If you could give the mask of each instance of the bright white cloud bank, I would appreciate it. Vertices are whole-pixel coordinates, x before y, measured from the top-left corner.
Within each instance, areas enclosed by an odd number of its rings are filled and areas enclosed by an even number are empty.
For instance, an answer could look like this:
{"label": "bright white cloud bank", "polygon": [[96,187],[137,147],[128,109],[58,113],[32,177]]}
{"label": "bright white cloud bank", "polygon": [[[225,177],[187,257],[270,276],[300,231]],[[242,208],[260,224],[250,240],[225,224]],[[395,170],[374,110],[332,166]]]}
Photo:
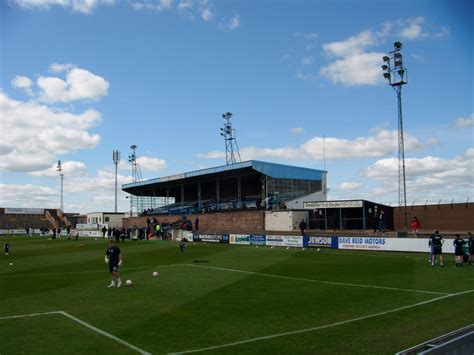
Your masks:
{"label": "bright white cloud bank", "polygon": [[[375,135],[366,137],[359,137],[351,140],[338,138],[326,137],[315,137],[297,147],[269,148],[251,147],[244,147],[239,151],[243,160],[273,158],[284,159],[288,160],[292,159],[305,160],[323,160],[323,149],[327,159],[343,159],[366,158],[373,158],[382,157],[398,150],[398,131],[378,130]],[[416,150],[422,147],[421,143],[414,137],[407,134],[405,136],[405,151],[411,151]],[[213,152],[197,155],[202,158],[221,158],[226,155],[222,152]]]}
{"label": "bright white cloud bank", "polygon": [[55,161],[57,156],[82,149],[94,148],[100,141],[99,135],[91,133],[88,130],[98,124],[101,120],[101,114],[93,108],[77,114],[62,111],[34,102],[27,102],[12,100],[5,92],[0,92],[0,127],[2,132],[9,132],[1,137],[3,149],[0,149],[0,169],[12,171],[35,171],[48,168]]}
{"label": "bright white cloud bank", "polygon": [[92,13],[93,9],[101,5],[106,4],[108,5],[114,3],[114,0],[11,0],[11,3],[19,6],[26,9],[32,9],[37,8],[48,9],[54,6],[60,6],[64,8],[68,8],[75,12],[86,14]]}
{"label": "bright white cloud bank", "polygon": [[[372,85],[377,85],[384,82],[381,69],[382,58],[386,53],[372,49],[376,46],[387,43],[390,38],[400,38],[404,40],[418,40],[430,38],[443,38],[449,34],[449,28],[443,27],[437,32],[429,32],[424,29],[425,21],[424,17],[415,17],[389,22],[385,22],[380,31],[366,30],[362,31],[341,41],[330,42],[323,45],[324,53],[333,61],[320,69],[319,74],[336,84],[341,84],[347,86]],[[316,75],[300,74],[296,77],[303,80],[314,80],[318,78]],[[391,47],[387,47],[387,51]]]}

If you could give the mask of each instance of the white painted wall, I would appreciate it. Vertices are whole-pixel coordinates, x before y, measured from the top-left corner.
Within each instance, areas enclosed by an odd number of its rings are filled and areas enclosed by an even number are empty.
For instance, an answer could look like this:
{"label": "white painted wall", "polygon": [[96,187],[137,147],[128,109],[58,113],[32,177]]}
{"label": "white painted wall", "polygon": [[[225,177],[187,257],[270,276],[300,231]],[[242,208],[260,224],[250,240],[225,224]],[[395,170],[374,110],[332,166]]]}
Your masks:
{"label": "white painted wall", "polygon": [[304,218],[307,222],[307,211],[297,211],[285,210],[283,211],[269,211],[265,213],[265,230],[270,231],[289,231],[298,230],[300,221]]}

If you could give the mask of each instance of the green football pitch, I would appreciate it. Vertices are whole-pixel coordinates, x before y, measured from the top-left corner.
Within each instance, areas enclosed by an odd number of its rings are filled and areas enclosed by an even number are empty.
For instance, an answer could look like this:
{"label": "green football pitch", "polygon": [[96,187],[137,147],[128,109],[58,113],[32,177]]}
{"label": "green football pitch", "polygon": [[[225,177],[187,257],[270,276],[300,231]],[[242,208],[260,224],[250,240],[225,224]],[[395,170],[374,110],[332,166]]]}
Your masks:
{"label": "green football pitch", "polygon": [[[182,255],[174,242],[127,242],[119,245],[123,254],[122,278],[133,282],[132,287],[106,288],[110,281],[104,258],[107,240],[52,240],[44,238],[9,237],[11,248],[9,256],[0,255],[0,354],[119,354],[148,353],[157,354],[180,353],[239,354],[394,353],[470,324],[474,322],[474,267],[453,268],[453,255],[447,255],[444,268],[429,266],[427,254],[364,252],[322,249],[318,251],[230,245],[190,244]],[[8,239],[4,235],[0,240],[1,246]],[[158,277],[151,276],[154,271],[160,272]]]}

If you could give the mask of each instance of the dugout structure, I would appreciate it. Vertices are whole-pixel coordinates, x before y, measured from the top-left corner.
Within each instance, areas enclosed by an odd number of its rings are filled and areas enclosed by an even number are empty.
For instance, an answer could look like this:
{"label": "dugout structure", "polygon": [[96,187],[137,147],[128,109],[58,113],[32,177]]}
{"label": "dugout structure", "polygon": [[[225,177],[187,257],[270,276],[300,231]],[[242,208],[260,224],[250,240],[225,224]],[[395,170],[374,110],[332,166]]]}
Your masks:
{"label": "dugout structure", "polygon": [[122,185],[122,190],[134,196],[155,198],[164,197],[168,201],[175,202],[166,206],[155,208],[151,205],[146,214],[185,214],[229,210],[236,210],[266,208],[278,208],[284,205],[289,209],[303,208],[303,202],[311,200],[326,201],[327,171],[252,160],[243,162],[199,170]]}
{"label": "dugout structure", "polygon": [[379,225],[380,210],[384,212],[384,219],[385,229],[389,230],[393,230],[394,225],[393,220],[393,207],[365,200],[339,200],[337,201],[308,201],[304,203],[304,208],[308,210],[309,218],[309,229],[328,230],[355,230],[378,229]]}

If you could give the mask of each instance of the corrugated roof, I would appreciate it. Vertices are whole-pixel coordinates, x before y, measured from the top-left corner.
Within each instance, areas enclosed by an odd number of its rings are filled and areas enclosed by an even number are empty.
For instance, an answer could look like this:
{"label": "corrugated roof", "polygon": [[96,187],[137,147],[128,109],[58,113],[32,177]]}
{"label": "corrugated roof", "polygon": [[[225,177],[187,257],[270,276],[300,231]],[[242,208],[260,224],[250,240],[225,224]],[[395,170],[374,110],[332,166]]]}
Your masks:
{"label": "corrugated roof", "polygon": [[321,180],[323,175],[326,171],[308,168],[287,165],[254,160],[253,160],[210,168],[202,169],[181,174],[146,180],[144,181],[126,184],[122,185],[122,189],[144,186],[178,180],[183,180],[187,178],[203,176],[247,168],[250,168],[263,174],[275,178],[311,180]]}

